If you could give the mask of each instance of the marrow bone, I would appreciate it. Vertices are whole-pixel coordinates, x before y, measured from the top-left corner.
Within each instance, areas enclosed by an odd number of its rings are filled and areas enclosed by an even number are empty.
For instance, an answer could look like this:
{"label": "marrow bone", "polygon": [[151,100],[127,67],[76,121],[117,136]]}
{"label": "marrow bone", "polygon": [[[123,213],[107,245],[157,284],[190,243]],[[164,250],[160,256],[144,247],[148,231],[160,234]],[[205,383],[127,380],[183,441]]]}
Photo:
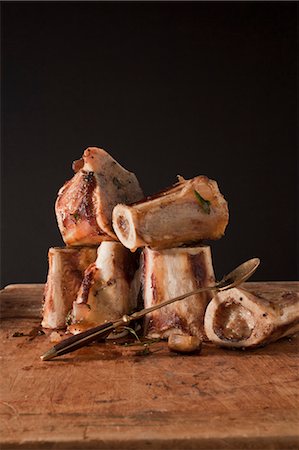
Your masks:
{"label": "marrow bone", "polygon": [[74,300],[75,300],[83,278],[84,271],[96,258],[96,247],[68,248],[61,248],[55,247],[49,249],[48,255],[49,267],[47,281],[44,293],[43,315],[42,326],[45,328],[55,329],[56,328],[65,328],[66,324],[66,316],[71,309]]}
{"label": "marrow bone", "polygon": [[99,247],[96,261],[86,269],[82,283],[76,299],[73,304],[72,319],[69,329],[72,333],[77,333],[110,320],[114,320],[119,318],[123,315],[131,312],[136,308],[140,285],[140,280],[138,268],[138,260],[137,255],[132,253],[118,242],[103,242]]}
{"label": "marrow bone", "polygon": [[113,211],[113,227],[118,238],[126,247],[134,251],[139,247],[148,246],[159,249],[177,247],[186,243],[197,242],[204,239],[219,239],[223,235],[228,222],[228,210],[227,203],[218,188],[217,182],[204,176],[199,176],[189,180],[179,177],[179,182],[172,187],[143,201],[136,202],[131,205],[117,204]]}
{"label": "marrow bone", "polygon": [[90,147],[85,150],[82,159],[74,162],[73,167],[76,173],[71,180],[67,181],[59,191],[55,207],[58,225],[64,241],[68,245],[98,245],[103,241],[118,240],[112,228],[112,209],[118,203],[130,203],[143,198],[143,193],[135,175],[125,169],[119,164],[104,150],[96,147]]}
{"label": "marrow bone", "polygon": [[[143,251],[143,272],[142,277],[144,306],[149,307],[201,287],[205,287],[213,284],[215,280],[210,249],[208,246],[196,246],[159,250],[153,250],[146,247]],[[172,333],[196,336],[204,339],[203,318],[206,307],[212,296],[209,290],[166,306],[147,315],[145,321],[145,328],[147,336],[151,338],[168,338]]]}
{"label": "marrow bone", "polygon": [[286,292],[282,290],[278,293],[260,291],[259,293],[249,292],[244,289],[238,288],[233,288],[228,290],[220,292],[212,299],[207,308],[205,316],[205,331],[208,338],[214,343],[221,346],[236,348],[250,348],[264,345],[299,331],[299,291]]}

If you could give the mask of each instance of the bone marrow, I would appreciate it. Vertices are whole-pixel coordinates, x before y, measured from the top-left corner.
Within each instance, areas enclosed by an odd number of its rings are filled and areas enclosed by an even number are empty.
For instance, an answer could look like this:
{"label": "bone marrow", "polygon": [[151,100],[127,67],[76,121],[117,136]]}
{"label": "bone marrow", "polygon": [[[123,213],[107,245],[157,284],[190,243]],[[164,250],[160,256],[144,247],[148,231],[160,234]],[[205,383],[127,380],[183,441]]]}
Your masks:
{"label": "bone marrow", "polygon": [[278,292],[249,292],[244,289],[238,288],[234,288],[219,293],[212,299],[208,306],[206,311],[204,324],[206,334],[209,340],[218,345],[235,348],[252,348],[264,345],[299,331],[299,292],[288,293],[288,296],[284,291]]}
{"label": "bone marrow", "polygon": [[120,229],[122,233],[125,238],[128,238],[129,232],[129,224],[126,218],[122,215],[120,215],[117,219],[117,225],[119,229]]}
{"label": "bone marrow", "polygon": [[184,180],[181,176],[178,183],[172,187],[160,193],[131,205],[118,204],[113,211],[113,226],[118,239],[127,247],[133,251],[137,248],[148,246],[159,249],[177,247],[183,244],[199,241],[205,239],[218,239],[223,236],[228,220],[228,209],[226,201],[220,192],[217,183],[204,176],[199,176],[189,180]]}
{"label": "bone marrow", "polygon": [[[149,307],[166,300],[201,287],[212,285],[215,281],[210,248],[206,246],[196,246],[194,247],[184,247],[160,250],[155,250],[148,248],[143,249],[142,276],[142,284],[144,303],[145,307]],[[145,321],[145,334],[151,338],[167,338],[173,333],[200,337],[201,339],[205,337],[203,323],[204,313],[207,305],[212,295],[207,291],[166,306],[147,315]]]}
{"label": "bone marrow", "polygon": [[73,302],[76,298],[82,281],[85,269],[96,259],[96,248],[89,247],[75,248],[60,248],[57,247],[49,249],[48,255],[49,269],[44,294],[43,314],[42,327],[53,329],[66,327],[65,319],[72,306]]}
{"label": "bone marrow", "polygon": [[221,304],[217,310],[215,314],[213,325],[214,331],[220,339],[225,340],[231,342],[243,340],[249,338],[251,334],[255,324],[253,315],[248,309],[237,303],[233,301],[228,301]]}
{"label": "bone marrow", "polygon": [[104,150],[94,147],[90,147],[84,151],[82,159],[74,162],[73,167],[76,175],[59,190],[55,208],[58,225],[65,243],[70,246],[89,245],[98,245],[104,241],[118,240],[112,228],[112,209],[118,203],[131,203],[143,198],[143,193],[135,175],[125,169],[119,164]]}

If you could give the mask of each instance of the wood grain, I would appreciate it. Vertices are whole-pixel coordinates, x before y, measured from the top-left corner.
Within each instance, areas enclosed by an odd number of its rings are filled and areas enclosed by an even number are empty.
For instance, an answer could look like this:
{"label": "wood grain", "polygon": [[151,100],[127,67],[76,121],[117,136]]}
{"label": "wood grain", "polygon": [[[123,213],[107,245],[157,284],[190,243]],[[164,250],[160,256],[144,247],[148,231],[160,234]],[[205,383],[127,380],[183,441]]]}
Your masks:
{"label": "wood grain", "polygon": [[[200,355],[182,356],[169,352],[165,343],[156,343],[150,346],[150,355],[140,356],[141,346],[128,347],[112,344],[97,344],[49,362],[40,361],[39,356],[53,345],[49,339],[49,332],[30,340],[29,332],[41,322],[38,318],[26,318],[26,312],[24,307],[25,316],[13,319],[8,317],[1,322],[1,400],[0,407],[1,429],[1,449],[144,449],[191,449],[272,449],[279,450],[299,448],[298,380],[299,376],[298,353],[299,338],[284,339],[261,349],[246,352],[225,350],[206,343]],[[12,302],[19,301],[23,306],[27,302],[33,312],[32,303],[36,302],[36,312],[42,296],[42,285],[27,287],[23,291],[20,284],[17,288],[4,289],[7,308],[9,304],[9,289]],[[298,283],[269,283],[269,289],[298,289]],[[246,283],[246,288],[264,289],[266,284]],[[19,337],[12,337],[15,332],[24,333]],[[29,289],[33,292],[30,298]]]}
{"label": "wood grain", "polygon": [[41,317],[42,305],[43,298],[44,284],[12,284],[7,286],[2,290],[0,292],[0,319],[9,318],[34,318]]}

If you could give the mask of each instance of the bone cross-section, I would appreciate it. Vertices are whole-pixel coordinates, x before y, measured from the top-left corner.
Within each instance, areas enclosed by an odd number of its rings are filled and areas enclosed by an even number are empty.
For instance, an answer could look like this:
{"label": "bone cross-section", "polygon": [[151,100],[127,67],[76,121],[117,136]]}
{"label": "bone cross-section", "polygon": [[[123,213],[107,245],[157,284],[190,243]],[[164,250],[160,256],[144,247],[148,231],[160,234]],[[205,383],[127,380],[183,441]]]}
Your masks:
{"label": "bone cross-section", "polygon": [[52,329],[66,327],[66,317],[72,307],[73,302],[76,298],[82,281],[85,269],[96,259],[96,247],[61,248],[55,247],[49,249],[48,256],[49,267],[47,281],[44,294],[43,314],[42,327]]}
{"label": "bone cross-section", "polygon": [[55,207],[58,225],[65,243],[70,246],[79,245],[98,245],[103,241],[118,240],[112,228],[112,209],[118,203],[132,203],[144,197],[135,174],[128,171],[119,164],[104,150],[94,147],[90,147],[84,151],[82,159],[74,162],[73,167],[76,173],[71,180],[67,181],[59,191]]}
{"label": "bone cross-section", "polygon": [[207,308],[205,316],[205,330],[208,338],[215,344],[222,346],[234,348],[251,348],[260,346],[277,340],[282,337],[291,335],[299,331],[299,283],[296,289],[290,291],[274,289],[275,290],[261,288],[256,292],[249,292],[242,288],[234,288],[220,292],[212,299]]}
{"label": "bone cross-section", "polygon": [[138,255],[132,253],[119,242],[107,242],[102,243],[99,248],[96,261],[87,268],[76,300],[73,304],[72,319],[72,323],[69,327],[71,332],[76,333],[110,320],[118,319],[123,315],[131,312],[136,308],[140,285],[140,278],[138,269],[139,261]]}
{"label": "bone cross-section", "polygon": [[[142,284],[144,303],[145,307],[149,307],[199,288],[213,285],[215,281],[210,246],[196,246],[159,250],[153,250],[147,247],[143,251]],[[145,321],[146,336],[153,338],[167,338],[173,333],[192,335],[204,338],[204,313],[207,305],[212,296],[210,290],[187,298],[166,306],[147,315]]]}
{"label": "bone cross-section", "polygon": [[113,225],[116,235],[123,244],[133,251],[137,248],[147,246],[158,249],[176,247],[182,244],[196,242],[205,239],[218,239],[223,235],[228,222],[228,209],[226,201],[220,192],[216,181],[211,180],[204,176],[199,176],[189,180],[179,177],[179,182],[172,187],[143,201],[130,205],[118,204],[113,211]]}

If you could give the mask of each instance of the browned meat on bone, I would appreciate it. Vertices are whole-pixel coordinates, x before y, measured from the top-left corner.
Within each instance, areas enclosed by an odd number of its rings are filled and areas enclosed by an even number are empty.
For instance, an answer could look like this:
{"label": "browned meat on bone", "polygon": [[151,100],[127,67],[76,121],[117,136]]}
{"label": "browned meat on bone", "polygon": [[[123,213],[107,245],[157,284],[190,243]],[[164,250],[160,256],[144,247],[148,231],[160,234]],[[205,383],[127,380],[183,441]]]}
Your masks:
{"label": "browned meat on bone", "polygon": [[214,343],[221,346],[236,348],[251,348],[267,344],[299,331],[299,283],[295,291],[288,291],[272,292],[268,290],[263,292],[262,287],[259,292],[254,293],[240,288],[235,288],[218,293],[211,301],[207,308],[205,316],[205,330],[208,338]]}
{"label": "browned meat on bone", "polygon": [[49,329],[62,328],[66,327],[66,316],[71,309],[74,300],[75,300],[83,278],[84,271],[96,258],[96,247],[60,248],[50,248],[48,254],[49,268],[46,286],[45,287],[42,326]]}
{"label": "browned meat on bone", "polygon": [[[149,307],[168,299],[173,298],[201,287],[212,285],[215,281],[210,248],[206,246],[196,246],[159,250],[152,250],[146,247],[143,251],[143,272],[142,276],[144,304]],[[203,321],[205,309],[212,295],[207,291],[166,306],[146,316],[145,327],[147,336],[154,338],[166,338],[173,333],[178,333],[196,336],[204,338]]]}
{"label": "browned meat on bone", "polygon": [[113,211],[113,226],[117,236],[124,245],[133,251],[137,248],[147,246],[158,249],[176,247],[182,244],[196,242],[205,239],[218,239],[223,235],[228,222],[228,210],[227,203],[219,190],[216,182],[204,176],[199,176],[189,180],[179,177],[179,182],[172,187],[146,200],[130,205],[118,204]]}
{"label": "browned meat on bone", "polygon": [[99,247],[96,261],[86,269],[83,281],[76,300],[73,304],[72,323],[69,327],[71,332],[76,333],[92,327],[104,322],[120,318],[124,314],[128,314],[136,307],[138,295],[140,287],[140,280],[138,268],[139,262],[137,255],[132,253],[118,242],[103,242]]}
{"label": "browned meat on bone", "polygon": [[84,151],[82,160],[74,161],[73,168],[77,173],[59,191],[55,207],[58,225],[65,243],[72,246],[79,245],[98,245],[103,241],[118,240],[112,228],[112,209],[118,203],[129,203],[137,201],[144,197],[135,175],[125,169],[119,164],[104,150],[94,147],[90,147]]}

